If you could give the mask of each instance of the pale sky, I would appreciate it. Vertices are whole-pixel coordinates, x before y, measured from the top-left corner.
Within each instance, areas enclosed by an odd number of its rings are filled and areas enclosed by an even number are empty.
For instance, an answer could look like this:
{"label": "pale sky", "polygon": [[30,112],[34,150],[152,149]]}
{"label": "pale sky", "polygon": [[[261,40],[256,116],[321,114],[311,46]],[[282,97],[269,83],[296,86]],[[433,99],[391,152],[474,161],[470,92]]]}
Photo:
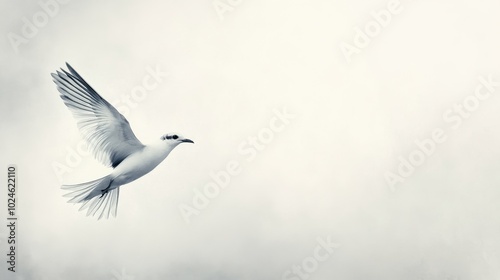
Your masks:
{"label": "pale sky", "polygon": [[[1,218],[1,279],[100,280],[228,279],[235,280],[303,279],[486,280],[500,278],[500,39],[498,35],[500,2],[492,0],[348,1],[221,0],[213,1],[79,1],[19,3],[5,0],[0,2],[1,16],[0,120],[2,129],[0,146]],[[117,218],[97,221],[66,201],[60,184],[87,182],[111,172],[80,148],[81,139],[73,117],[60,98],[50,74],[69,62],[92,87],[125,114],[138,138],[146,143],[172,131],[194,140],[194,145],[181,144],[153,172],[121,188]],[[7,166],[17,164],[17,232],[16,273],[7,270]],[[221,188],[211,174],[229,171],[233,167],[227,186]],[[327,239],[336,244],[335,249],[321,247]],[[144,79],[155,82],[151,89],[144,89]],[[218,188],[204,200],[208,186]]]}

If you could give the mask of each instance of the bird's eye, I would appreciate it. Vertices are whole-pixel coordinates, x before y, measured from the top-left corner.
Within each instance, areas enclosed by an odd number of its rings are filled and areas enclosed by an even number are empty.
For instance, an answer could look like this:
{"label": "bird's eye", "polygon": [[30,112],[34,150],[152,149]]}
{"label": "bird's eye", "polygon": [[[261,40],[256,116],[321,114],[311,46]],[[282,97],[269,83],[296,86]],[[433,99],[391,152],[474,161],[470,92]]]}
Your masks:
{"label": "bird's eye", "polygon": [[177,135],[173,135],[172,137],[174,140],[179,138],[178,137]]}

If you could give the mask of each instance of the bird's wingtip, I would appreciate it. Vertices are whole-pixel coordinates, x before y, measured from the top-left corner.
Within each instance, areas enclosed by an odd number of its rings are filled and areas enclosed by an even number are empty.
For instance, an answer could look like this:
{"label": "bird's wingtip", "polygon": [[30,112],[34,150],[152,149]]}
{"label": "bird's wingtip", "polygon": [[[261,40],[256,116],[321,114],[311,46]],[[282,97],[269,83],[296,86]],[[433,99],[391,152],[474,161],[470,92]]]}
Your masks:
{"label": "bird's wingtip", "polygon": [[70,73],[71,73],[76,76],[80,76],[78,74],[71,65],[67,62],[66,61],[66,65]]}

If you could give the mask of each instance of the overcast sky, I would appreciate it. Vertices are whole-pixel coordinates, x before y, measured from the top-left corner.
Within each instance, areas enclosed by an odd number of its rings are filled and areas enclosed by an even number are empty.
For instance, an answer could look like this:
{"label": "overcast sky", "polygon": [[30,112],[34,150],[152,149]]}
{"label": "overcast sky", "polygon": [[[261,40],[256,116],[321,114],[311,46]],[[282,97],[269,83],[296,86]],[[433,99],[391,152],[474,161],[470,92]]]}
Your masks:
{"label": "overcast sky", "polygon": [[[7,272],[7,226],[0,226],[1,279],[84,280],[243,279],[247,280],[296,279],[492,280],[500,278],[500,83],[500,2],[492,0],[347,1],[241,0],[199,1],[81,1],[24,3],[1,0],[0,115],[1,217],[6,222],[6,166],[17,164],[17,273]],[[74,118],[63,103],[49,74],[69,62],[94,88],[126,116],[140,141],[147,143],[173,131],[196,141],[194,145],[181,144],[153,172],[121,188],[117,218],[97,221],[67,202],[59,185],[93,180],[110,172],[84,151]],[[206,198],[207,186],[217,185],[212,173],[228,172],[228,165],[236,168],[227,185]],[[143,87],[146,79],[155,86]]]}

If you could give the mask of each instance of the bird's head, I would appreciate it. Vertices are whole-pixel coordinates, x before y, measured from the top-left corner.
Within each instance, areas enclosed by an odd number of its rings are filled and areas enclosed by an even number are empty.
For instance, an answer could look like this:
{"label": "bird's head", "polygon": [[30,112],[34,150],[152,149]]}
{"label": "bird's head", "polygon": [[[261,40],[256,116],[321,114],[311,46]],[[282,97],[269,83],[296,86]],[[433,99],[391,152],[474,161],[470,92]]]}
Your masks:
{"label": "bird's head", "polygon": [[170,146],[177,146],[178,144],[185,143],[194,143],[193,141],[187,138],[186,138],[179,134],[173,133],[169,133],[164,135],[160,137],[160,139]]}

